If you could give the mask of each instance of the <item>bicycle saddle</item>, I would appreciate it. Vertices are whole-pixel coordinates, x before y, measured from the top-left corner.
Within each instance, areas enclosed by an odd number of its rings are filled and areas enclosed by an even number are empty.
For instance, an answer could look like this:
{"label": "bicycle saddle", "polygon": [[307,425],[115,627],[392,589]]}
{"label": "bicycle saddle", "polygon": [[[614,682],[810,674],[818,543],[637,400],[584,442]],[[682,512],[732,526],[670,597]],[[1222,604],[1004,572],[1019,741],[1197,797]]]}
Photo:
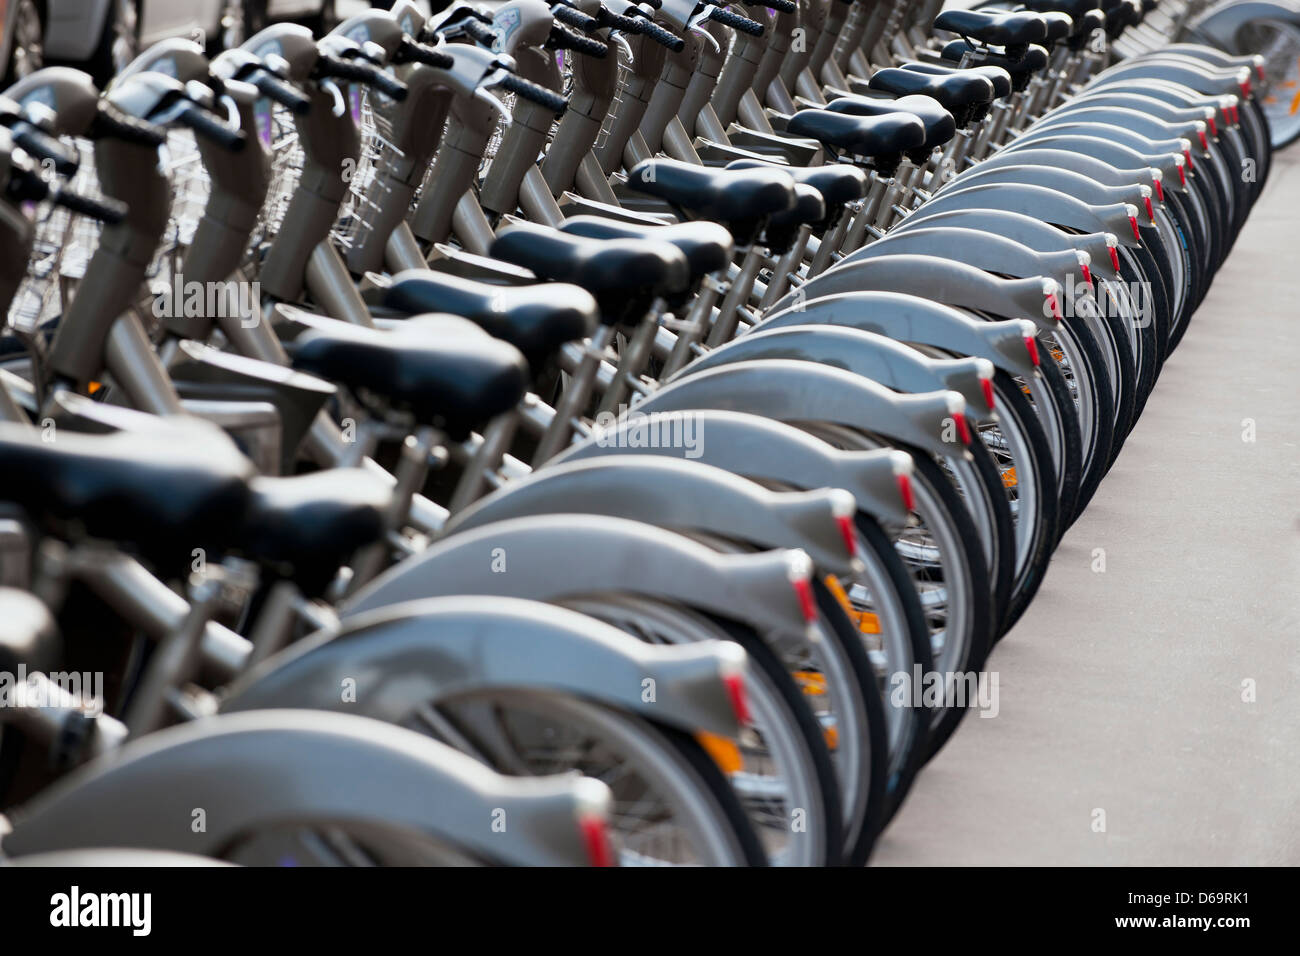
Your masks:
{"label": "bicycle saddle", "polygon": [[323,595],[337,572],[360,547],[380,540],[385,530],[385,514],[394,493],[391,483],[361,468],[336,468],[294,477],[257,477],[251,483],[251,500],[238,545],[241,551],[280,577],[294,581],[308,598]]}
{"label": "bicycle saddle", "polygon": [[986,52],[973,47],[965,40],[958,39],[950,42],[941,49],[940,56],[945,60],[959,63],[964,55],[973,54],[973,62],[978,63],[978,69],[995,68],[1008,73],[1013,91],[1020,92],[1026,88],[1033,74],[1046,68],[1050,59],[1045,48],[1037,45],[1031,45],[1023,57],[1017,60],[1003,55]]}
{"label": "bicycle saddle", "polygon": [[32,671],[47,671],[58,665],[60,642],[55,621],[44,603],[27,592],[10,588],[0,588],[0,619],[4,622],[0,630],[0,672],[15,674],[21,665]]}
{"label": "bicycle saddle", "polygon": [[845,112],[814,108],[799,111],[790,118],[786,128],[792,135],[805,136],[816,139],[828,147],[854,156],[871,157],[884,157],[897,156],[923,146],[925,141],[925,128],[920,119],[905,112],[895,112],[876,115],[861,115]]}
{"label": "bicycle saddle", "polygon": [[506,341],[521,351],[536,371],[565,343],[583,338],[593,330],[599,319],[599,309],[591,294],[577,286],[558,283],[511,286],[479,282],[425,269],[412,269],[398,273],[384,293],[381,303],[384,307],[411,315],[433,312],[450,313],[470,320],[494,337]]}
{"label": "bicycle saddle", "polygon": [[939,64],[911,61],[899,65],[903,69],[939,76],[946,76],[966,74],[983,76],[993,84],[995,99],[1000,99],[1012,93],[1012,79],[1010,71],[998,65],[984,63],[967,67],[949,67]]}
{"label": "bicycle saddle", "polygon": [[671,243],[686,257],[693,280],[726,268],[735,252],[731,234],[722,226],[716,223],[700,221],[652,226],[620,221],[598,215],[576,215],[566,219],[558,226],[563,233],[594,239],[649,239]]}
{"label": "bicycle saddle", "polygon": [[420,423],[436,425],[458,440],[466,438],[470,431],[515,406],[525,393],[528,377],[523,356],[510,344],[485,336],[439,336],[431,333],[420,318],[412,318],[395,331],[381,331],[339,322],[333,329],[309,328],[288,346],[294,367],[388,400],[393,407],[410,412]]}
{"label": "bicycle saddle", "polygon": [[925,141],[919,149],[927,153],[951,140],[956,131],[956,122],[952,114],[931,96],[905,96],[894,99],[878,99],[856,95],[845,95],[832,100],[825,109],[854,115],[877,116],[902,112],[912,114],[921,120],[925,130]]}
{"label": "bicycle saddle", "polygon": [[796,201],[793,179],[775,167],[749,170],[729,170],[704,167],[668,159],[649,159],[638,163],[628,174],[627,187],[662,199],[683,212],[685,218],[713,220],[726,226],[740,246],[748,246],[767,217],[792,208]]}
{"label": "bicycle saddle", "polygon": [[1067,15],[1076,23],[1090,11],[1098,7],[1097,0],[1021,0],[1021,6],[1031,11],[1041,14],[1056,12]]}
{"label": "bicycle saddle", "polygon": [[28,509],[41,524],[56,532],[137,546],[146,557],[170,569],[189,563],[194,547],[221,551],[241,519],[248,502],[253,466],[219,427],[196,419],[156,419],[157,427],[147,431],[122,431],[100,436],[59,432],[56,441],[46,442],[36,429],[0,424],[0,500],[10,500]]}
{"label": "bicycle saddle", "polygon": [[992,102],[994,94],[993,84],[985,77],[964,72],[954,75],[938,76],[897,68],[885,68],[874,73],[868,83],[869,88],[901,96],[922,95],[932,97],[953,115],[959,126],[966,126],[975,110]]}
{"label": "bicycle saddle", "polygon": [[673,244],[649,239],[620,239],[600,240],[568,235],[556,229],[525,222],[515,222],[501,230],[488,250],[491,256],[529,269],[539,277],[578,285],[594,295],[601,308],[603,323],[610,324],[639,321],[645,314],[650,301],[659,296],[670,297],[690,287],[690,275],[686,258]]}
{"label": "bicycle saddle", "polygon": [[815,223],[825,220],[827,208],[820,192],[813,187],[803,184],[796,184],[797,201],[793,208],[776,214],[768,219],[764,232],[764,240],[772,253],[779,255],[791,248],[802,225]]}
{"label": "bicycle saddle", "polygon": [[[842,206],[865,196],[870,185],[866,172],[855,166],[846,164],[833,164],[816,167],[782,167],[782,171],[793,178],[796,183],[812,187],[820,193],[826,206],[828,219],[837,214]],[[726,169],[762,168],[766,163],[758,159],[737,159],[727,164]]]}
{"label": "bicycle saddle", "polygon": [[989,45],[1008,47],[1022,46],[1044,40],[1047,36],[1047,26],[1041,15],[1028,11],[1005,13],[995,13],[972,10],[948,10],[939,14],[933,22],[934,29],[954,33],[977,40]]}

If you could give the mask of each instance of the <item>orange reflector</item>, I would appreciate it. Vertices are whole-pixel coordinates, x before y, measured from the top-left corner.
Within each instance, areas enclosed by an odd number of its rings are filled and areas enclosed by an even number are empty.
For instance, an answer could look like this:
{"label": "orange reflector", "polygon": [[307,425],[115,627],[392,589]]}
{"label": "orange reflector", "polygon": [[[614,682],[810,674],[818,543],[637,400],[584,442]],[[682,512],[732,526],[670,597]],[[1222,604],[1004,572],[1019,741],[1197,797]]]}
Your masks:
{"label": "orange reflector", "polygon": [[836,727],[832,725],[823,728],[824,739],[828,750],[835,751],[838,745],[838,732]]}
{"label": "orange reflector", "polygon": [[1297,93],[1291,104],[1289,112],[1293,115],[1300,111],[1300,93]]}
{"label": "orange reflector", "polygon": [[93,395],[103,387],[101,383],[93,381],[88,383],[87,390],[89,394]]}
{"label": "orange reflector", "polygon": [[825,676],[819,672],[807,671],[795,671],[793,675],[802,692],[806,696],[823,696],[827,693]]}
{"label": "orange reflector", "polygon": [[733,740],[703,731],[695,733],[696,740],[724,774],[739,773],[744,766],[742,755],[738,746]]}
{"label": "orange reflector", "polygon": [[1001,478],[1003,484],[1005,488],[1013,488],[1018,486],[1018,478],[1016,470],[1013,466],[1002,471]]}
{"label": "orange reflector", "polygon": [[860,633],[867,634],[881,634],[879,619],[877,615],[871,612],[857,610],[853,605],[846,591],[837,577],[828,574],[824,580],[826,585]]}

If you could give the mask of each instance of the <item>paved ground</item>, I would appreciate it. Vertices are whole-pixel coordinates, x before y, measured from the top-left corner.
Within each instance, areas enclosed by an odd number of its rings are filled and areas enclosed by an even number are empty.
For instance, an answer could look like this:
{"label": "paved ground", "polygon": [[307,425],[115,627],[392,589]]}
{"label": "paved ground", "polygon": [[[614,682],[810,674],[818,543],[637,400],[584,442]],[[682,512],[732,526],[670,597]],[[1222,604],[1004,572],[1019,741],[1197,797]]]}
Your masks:
{"label": "paved ground", "polygon": [[[1300,263],[1295,239],[1300,216],[1299,148],[1280,158],[1264,195],[1177,353],[1170,359],[1141,421],[1085,515],[1070,530],[1030,611],[995,651],[989,667],[999,673],[1000,713],[994,719],[968,719],[922,776],[873,857],[876,864],[1300,864],[1300,331]],[[1094,550],[1104,548],[1105,572],[1094,572]],[[1242,441],[1247,419],[1254,420],[1255,441]],[[1255,701],[1243,701],[1245,681],[1254,681]],[[1093,831],[1097,810],[1104,811],[1105,832]]]}

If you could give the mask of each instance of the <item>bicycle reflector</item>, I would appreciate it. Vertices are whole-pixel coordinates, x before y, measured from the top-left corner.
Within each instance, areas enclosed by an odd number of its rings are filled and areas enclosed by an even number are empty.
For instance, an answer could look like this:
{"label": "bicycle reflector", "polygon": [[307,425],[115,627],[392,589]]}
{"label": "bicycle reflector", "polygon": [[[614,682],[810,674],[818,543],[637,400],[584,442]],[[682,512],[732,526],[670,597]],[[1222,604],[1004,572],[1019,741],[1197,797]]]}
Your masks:
{"label": "bicycle reflector", "polygon": [[1197,128],[1198,138],[1203,151],[1209,151],[1209,144],[1206,127],[1205,123],[1198,121]]}
{"label": "bicycle reflector", "polygon": [[1141,235],[1137,215],[1137,207],[1130,204],[1126,204],[1126,209],[1135,240],[1141,244]]}
{"label": "bicycle reflector", "polygon": [[726,644],[718,649],[721,658],[720,677],[737,722],[742,725],[748,725],[753,719],[749,708],[745,680],[746,654],[739,645]]}
{"label": "bicycle reflector", "polygon": [[1141,186],[1141,191],[1147,215],[1150,220],[1154,221],[1154,210],[1152,200],[1152,190],[1146,186]]}
{"label": "bicycle reflector", "polygon": [[857,557],[857,540],[853,518],[857,510],[857,501],[851,493],[842,489],[835,489],[832,493],[832,514],[839,530],[850,558]]}
{"label": "bicycle reflector", "polygon": [[1110,234],[1107,234],[1106,241],[1112,267],[1118,278],[1120,275],[1120,261],[1117,248],[1117,238]]}
{"label": "bicycle reflector", "polygon": [[1163,174],[1161,170],[1151,167],[1150,172],[1157,200],[1164,205],[1165,199],[1163,184]]}
{"label": "bicycle reflector", "polygon": [[1091,260],[1090,254],[1079,249],[1076,254],[1082,276],[1086,285],[1090,290],[1094,288],[1094,283],[1090,266]]}
{"label": "bicycle reflector", "polygon": [[817,609],[811,581],[812,563],[806,552],[796,549],[789,553],[787,575],[798,599],[806,623],[811,624],[817,620]]}
{"label": "bicycle reflector", "polygon": [[977,371],[983,396],[989,412],[995,411],[995,392],[993,384],[993,378],[995,371],[993,364],[985,359],[977,359],[978,367]]}
{"label": "bicycle reflector", "polygon": [[578,798],[577,823],[590,865],[594,867],[611,867],[615,865],[615,854],[608,834],[607,821],[610,800],[608,787],[598,781],[588,778],[581,778],[574,783],[578,788]]}
{"label": "bicycle reflector", "polygon": [[1218,127],[1214,108],[1206,107],[1205,109],[1206,123],[1209,129],[1209,134],[1217,138],[1218,134]]}
{"label": "bicycle reflector", "polygon": [[965,413],[966,405],[964,397],[955,392],[949,392],[947,399],[948,410],[956,428],[958,436],[964,445],[970,445],[972,440],[969,424]]}
{"label": "bicycle reflector", "polygon": [[1191,142],[1183,137],[1180,141],[1182,147],[1182,151],[1185,163],[1188,170],[1195,170],[1195,165],[1191,151]]}
{"label": "bicycle reflector", "polygon": [[915,496],[912,481],[912,473],[914,469],[913,458],[907,452],[892,452],[891,457],[891,462],[896,483],[905,508],[909,512],[915,510]]}
{"label": "bicycle reflector", "polygon": [[1023,331],[1023,339],[1033,365],[1037,368],[1041,365],[1041,360],[1037,341],[1035,336],[1036,330],[1033,323],[1026,321],[1022,323]]}
{"label": "bicycle reflector", "polygon": [[1063,316],[1059,298],[1060,286],[1055,280],[1046,279],[1042,282],[1046,308],[1055,321],[1059,322],[1063,321]]}

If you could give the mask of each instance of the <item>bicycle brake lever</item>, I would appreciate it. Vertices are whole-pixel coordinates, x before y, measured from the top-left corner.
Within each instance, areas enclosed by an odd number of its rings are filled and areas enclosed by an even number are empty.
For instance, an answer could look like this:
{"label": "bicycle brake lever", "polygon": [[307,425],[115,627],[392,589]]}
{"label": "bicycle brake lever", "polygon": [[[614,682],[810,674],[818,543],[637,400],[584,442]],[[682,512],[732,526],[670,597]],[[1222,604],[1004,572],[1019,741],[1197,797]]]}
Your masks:
{"label": "bicycle brake lever", "polygon": [[347,110],[346,100],[338,84],[332,79],[327,78],[322,80],[318,84],[322,90],[330,94],[333,98],[332,114],[336,117],[342,117]]}
{"label": "bicycle brake lever", "polygon": [[218,102],[225,107],[228,123],[237,130],[240,129],[240,116],[237,104],[232,96],[227,93],[223,93],[218,99]]}
{"label": "bicycle brake lever", "polygon": [[474,98],[481,100],[487,104],[499,114],[507,125],[511,124],[513,119],[510,112],[503,103],[488,90],[482,87],[477,87],[474,92]]}
{"label": "bicycle brake lever", "polygon": [[634,67],[634,55],[633,50],[629,42],[620,31],[610,31],[608,38],[612,41],[618,44],[619,49],[625,57],[629,68]]}
{"label": "bicycle brake lever", "polygon": [[688,24],[688,28],[697,35],[706,40],[713,48],[714,52],[721,52],[720,46],[716,38],[707,30],[700,25],[709,19],[709,12],[706,11],[704,14],[692,17]]}

